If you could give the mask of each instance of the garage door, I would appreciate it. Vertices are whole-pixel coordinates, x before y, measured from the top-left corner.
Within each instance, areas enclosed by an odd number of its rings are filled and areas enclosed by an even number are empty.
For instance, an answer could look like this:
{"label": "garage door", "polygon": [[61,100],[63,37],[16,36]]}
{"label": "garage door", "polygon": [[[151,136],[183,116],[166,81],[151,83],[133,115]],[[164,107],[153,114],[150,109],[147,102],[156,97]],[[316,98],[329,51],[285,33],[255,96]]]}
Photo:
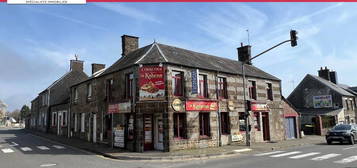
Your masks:
{"label": "garage door", "polygon": [[285,117],[285,121],[286,137],[289,139],[295,139],[296,137],[296,132],[295,117],[287,117],[286,119]]}

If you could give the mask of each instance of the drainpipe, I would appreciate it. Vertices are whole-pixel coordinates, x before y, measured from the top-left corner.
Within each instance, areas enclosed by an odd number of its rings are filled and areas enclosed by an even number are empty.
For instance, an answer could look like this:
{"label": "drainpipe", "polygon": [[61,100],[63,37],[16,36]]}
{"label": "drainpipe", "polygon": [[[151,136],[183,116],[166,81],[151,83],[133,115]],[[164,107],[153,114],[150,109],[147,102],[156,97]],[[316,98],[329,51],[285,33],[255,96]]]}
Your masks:
{"label": "drainpipe", "polygon": [[218,107],[217,116],[217,124],[218,128],[217,132],[218,134],[218,140],[219,146],[222,146],[221,137],[221,119],[220,121],[221,116],[220,113],[221,115],[220,111],[219,102],[220,100],[218,94],[218,72],[217,70],[215,77],[215,81],[216,95]]}

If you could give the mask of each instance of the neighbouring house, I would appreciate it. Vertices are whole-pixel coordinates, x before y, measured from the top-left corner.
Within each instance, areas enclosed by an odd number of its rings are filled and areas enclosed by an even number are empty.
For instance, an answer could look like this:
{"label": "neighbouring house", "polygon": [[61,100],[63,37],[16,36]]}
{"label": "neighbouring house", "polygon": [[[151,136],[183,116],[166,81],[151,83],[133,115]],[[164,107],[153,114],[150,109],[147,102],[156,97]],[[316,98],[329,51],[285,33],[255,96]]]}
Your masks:
{"label": "neighbouring house", "polygon": [[327,67],[319,69],[318,76],[307,74],[305,77],[287,98],[293,105],[301,115],[301,126],[305,134],[313,134],[324,135],[327,131],[329,129],[335,125],[341,123],[355,123],[356,119],[356,96],[337,83],[337,73],[334,71],[330,71]]}
{"label": "neighbouring house", "polygon": [[31,127],[35,129],[43,132],[47,132],[63,136],[67,136],[69,134],[68,127],[68,119],[70,96],[70,87],[74,84],[84,80],[89,77],[84,73],[83,68],[83,61],[75,60],[70,60],[70,70],[65,74],[40,93],[31,103],[31,117],[32,122]]}
{"label": "neighbouring house", "polygon": [[[99,143],[105,143],[118,147],[140,152],[151,150],[171,151],[183,149],[214,147],[242,142],[245,136],[242,71],[241,73],[242,60],[250,58],[242,58],[238,61],[196,52],[155,42],[146,46],[139,48],[139,38],[134,36],[122,35],[122,56],[112,65],[103,71],[104,66],[99,66],[88,80],[84,80],[71,87],[70,122],[73,137]],[[285,136],[283,104],[281,97],[281,80],[265,72],[250,64],[246,64],[246,96],[253,101],[250,114],[251,128],[251,138],[253,142],[275,141],[284,140]]]}

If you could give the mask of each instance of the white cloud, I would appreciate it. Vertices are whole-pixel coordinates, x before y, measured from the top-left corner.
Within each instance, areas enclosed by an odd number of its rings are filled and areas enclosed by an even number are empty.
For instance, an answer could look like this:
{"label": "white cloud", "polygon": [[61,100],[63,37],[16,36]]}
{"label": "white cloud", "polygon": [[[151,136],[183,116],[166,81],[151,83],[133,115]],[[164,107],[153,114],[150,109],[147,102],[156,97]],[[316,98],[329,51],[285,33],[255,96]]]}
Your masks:
{"label": "white cloud", "polygon": [[161,23],[161,21],[153,15],[146,13],[141,10],[136,9],[131,7],[129,7],[126,5],[121,4],[117,3],[96,3],[95,5],[102,8],[118,13],[125,16],[134,18],[140,20],[148,21],[157,23]]}

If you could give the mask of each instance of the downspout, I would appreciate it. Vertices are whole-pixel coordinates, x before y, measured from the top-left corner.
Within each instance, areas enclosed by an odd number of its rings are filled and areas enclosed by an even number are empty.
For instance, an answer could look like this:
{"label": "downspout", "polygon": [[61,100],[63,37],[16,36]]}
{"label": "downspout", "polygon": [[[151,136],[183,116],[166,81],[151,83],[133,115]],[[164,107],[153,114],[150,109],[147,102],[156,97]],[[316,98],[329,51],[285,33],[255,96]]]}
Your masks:
{"label": "downspout", "polygon": [[72,103],[71,98],[71,94],[72,96],[71,92],[71,88],[70,86],[70,90],[69,103],[68,111],[67,120],[67,138],[71,138],[72,134],[71,136],[71,115],[72,117],[71,110],[71,101]]}
{"label": "downspout", "polygon": [[217,121],[218,131],[217,129],[218,137],[218,142],[219,146],[222,146],[221,137],[221,115],[219,103],[220,101],[218,93],[218,73],[219,73],[217,70],[215,77],[215,82],[216,96],[218,108],[217,115]]}

